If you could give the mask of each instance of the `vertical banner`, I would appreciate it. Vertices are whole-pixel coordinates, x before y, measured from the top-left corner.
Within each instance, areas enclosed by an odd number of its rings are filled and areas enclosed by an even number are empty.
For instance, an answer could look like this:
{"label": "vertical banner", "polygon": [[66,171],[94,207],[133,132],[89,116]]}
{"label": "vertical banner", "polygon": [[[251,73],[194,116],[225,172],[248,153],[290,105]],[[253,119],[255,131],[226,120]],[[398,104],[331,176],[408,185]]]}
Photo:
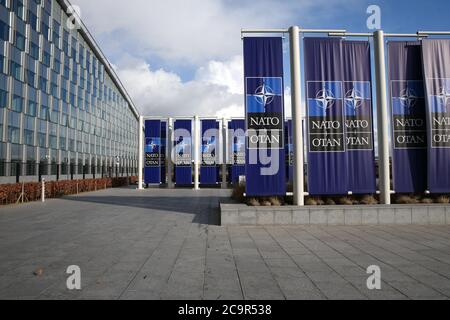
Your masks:
{"label": "vertical banner", "polygon": [[201,130],[202,136],[201,155],[200,184],[206,185],[210,185],[217,184],[219,175],[218,159],[219,143],[218,145],[219,137],[219,122],[216,120],[201,120]]}
{"label": "vertical banner", "polygon": [[244,70],[246,101],[246,127],[247,131],[246,152],[246,196],[285,196],[286,192],[285,156],[284,139],[284,94],[283,71],[283,51],[282,38],[256,38],[250,37],[244,39]]}
{"label": "vertical banner", "polygon": [[175,181],[177,185],[192,185],[192,163],[193,159],[192,154],[192,120],[176,120],[174,126],[174,147],[175,177]]}
{"label": "vertical banner", "polygon": [[161,121],[157,120],[145,120],[145,151],[144,149],[145,156],[144,181],[147,184],[160,184],[161,180],[161,160],[160,156],[161,152]]}
{"label": "vertical banner", "polygon": [[308,153],[308,190],[311,195],[337,195],[351,192],[355,194],[376,193],[375,165],[372,112],[370,61],[370,52],[369,43],[364,41],[345,41],[341,39],[327,38],[305,38],[305,64],[307,104]]}
{"label": "vertical banner", "polygon": [[285,140],[286,158],[286,162],[288,184],[293,182],[293,170],[294,162],[293,129],[293,125],[292,120],[288,120],[285,124]]}
{"label": "vertical banner", "polygon": [[308,131],[308,190],[310,195],[335,194],[344,194],[348,193],[347,182],[347,171],[344,133],[344,115],[343,104],[341,39],[331,39],[305,38],[304,42],[305,48],[305,68],[307,103]]}
{"label": "vertical banner", "polygon": [[234,184],[239,183],[239,176],[245,176],[245,159],[246,155],[245,146],[245,138],[246,140],[245,131],[246,129],[245,120],[233,120],[228,123],[229,133],[229,137],[231,161],[231,183]]}
{"label": "vertical banner", "polygon": [[428,126],[428,188],[431,193],[450,193],[450,40],[444,39],[422,40],[422,50],[427,108]]}
{"label": "vertical banner", "polygon": [[370,56],[370,45],[368,41],[342,41],[343,66],[343,83],[345,130],[345,141],[347,160],[347,185],[348,191],[354,194],[376,194],[376,181],[373,118],[371,61]]}
{"label": "vertical banner", "polygon": [[388,61],[392,119],[393,174],[394,189],[396,193],[421,193],[427,190],[427,177],[425,168],[427,167],[427,138],[426,109],[423,84],[423,74],[421,50],[421,42],[394,41],[388,43]]}
{"label": "vertical banner", "polygon": [[165,184],[166,182],[166,163],[167,143],[167,122],[162,120],[161,125],[161,183]]}

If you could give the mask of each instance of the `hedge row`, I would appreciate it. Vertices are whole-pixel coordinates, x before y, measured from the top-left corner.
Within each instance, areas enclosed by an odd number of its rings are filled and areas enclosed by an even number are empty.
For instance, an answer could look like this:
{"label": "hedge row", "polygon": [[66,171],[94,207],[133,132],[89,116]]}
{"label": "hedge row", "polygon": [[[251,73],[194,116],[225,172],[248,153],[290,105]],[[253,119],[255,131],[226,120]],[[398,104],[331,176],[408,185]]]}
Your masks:
{"label": "hedge row", "polygon": [[[79,193],[90,192],[103,189],[121,187],[136,183],[137,179],[136,177],[119,177],[115,178],[109,178],[61,181],[49,181],[45,183],[45,194],[46,198],[58,198],[63,196],[72,195]],[[41,199],[41,190],[42,184],[39,182],[29,182],[31,183],[8,184],[0,185],[0,205],[4,205],[17,203],[18,201],[29,202],[36,201]],[[24,193],[23,200],[21,197],[23,185]]]}

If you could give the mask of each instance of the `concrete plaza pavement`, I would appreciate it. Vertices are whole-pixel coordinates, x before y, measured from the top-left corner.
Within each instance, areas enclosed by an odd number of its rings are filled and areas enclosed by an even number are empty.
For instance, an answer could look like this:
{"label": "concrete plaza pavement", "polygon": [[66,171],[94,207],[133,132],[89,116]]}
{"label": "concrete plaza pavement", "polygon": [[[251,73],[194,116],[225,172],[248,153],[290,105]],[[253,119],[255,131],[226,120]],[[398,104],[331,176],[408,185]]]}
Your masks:
{"label": "concrete plaza pavement", "polygon": [[[256,299],[450,299],[450,226],[367,226],[363,227],[335,226],[220,227],[219,222],[218,202],[229,198],[229,192],[217,189],[197,191],[182,189],[177,190],[151,189],[140,192],[130,188],[106,190],[38,203],[0,207],[0,299]],[[74,264],[81,268],[82,290],[70,292],[66,286],[66,268]],[[374,264],[381,268],[382,290],[368,290],[366,268]]]}

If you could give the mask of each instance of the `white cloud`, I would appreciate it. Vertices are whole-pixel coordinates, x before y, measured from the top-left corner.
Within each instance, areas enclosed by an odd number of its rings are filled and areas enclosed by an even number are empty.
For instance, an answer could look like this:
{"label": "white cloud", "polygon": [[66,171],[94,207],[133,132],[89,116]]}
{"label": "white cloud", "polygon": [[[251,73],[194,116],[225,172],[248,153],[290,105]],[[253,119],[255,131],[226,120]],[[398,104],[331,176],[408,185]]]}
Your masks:
{"label": "white cloud", "polygon": [[[82,19],[97,39],[107,55],[117,67],[118,74],[141,112],[146,115],[164,116],[195,115],[244,116],[242,49],[240,33],[241,28],[285,27],[300,22],[305,26],[319,21],[321,25],[344,10],[349,14],[356,8],[355,4],[361,4],[360,0],[264,0],[256,1],[212,0],[129,0],[125,2],[105,0],[72,0],[72,3],[80,6]],[[290,93],[287,89],[285,100],[287,115],[290,115]],[[164,66],[164,69],[154,67],[155,65]]]}
{"label": "white cloud", "polygon": [[[209,60],[226,60],[233,56],[241,54],[240,28],[278,28],[300,23],[307,25],[317,21],[327,25],[328,17],[339,14],[340,10],[354,11],[353,3],[361,3],[360,0],[261,0],[257,1],[209,0],[132,0],[122,1],[100,0],[71,0],[81,8],[81,16],[94,35],[101,38],[103,46],[116,50],[121,50],[142,58],[153,57],[178,64],[193,64],[200,65]],[[360,14],[365,14],[365,8]]]}
{"label": "white cloud", "polygon": [[235,57],[225,62],[211,61],[206,66],[199,68],[194,79],[184,83],[177,74],[160,69],[154,71],[149,64],[142,60],[128,57],[120,61],[115,68],[142,114],[157,116],[186,116],[190,115],[211,116],[217,115],[230,117],[244,115],[243,94],[242,57]]}

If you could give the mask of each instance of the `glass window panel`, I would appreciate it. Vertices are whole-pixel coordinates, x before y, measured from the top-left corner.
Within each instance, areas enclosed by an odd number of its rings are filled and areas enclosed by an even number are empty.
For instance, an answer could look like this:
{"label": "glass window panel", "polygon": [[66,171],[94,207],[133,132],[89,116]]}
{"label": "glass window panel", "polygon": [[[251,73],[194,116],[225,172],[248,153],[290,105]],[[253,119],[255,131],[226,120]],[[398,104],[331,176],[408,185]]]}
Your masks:
{"label": "glass window panel", "polygon": [[8,127],[8,141],[11,143],[20,143],[20,113],[14,112],[9,112]]}
{"label": "glass window panel", "polygon": [[[4,90],[0,89],[0,108],[6,108],[7,106],[7,92]],[[1,114],[1,110],[0,112]]]}
{"label": "glass window panel", "polygon": [[16,46],[19,50],[24,51],[25,49],[25,36],[20,33],[21,32],[16,31],[15,36],[15,44]]}
{"label": "glass window panel", "polygon": [[0,20],[0,39],[4,41],[9,41],[9,29],[10,29],[9,25],[4,22]]}
{"label": "glass window panel", "polygon": [[25,116],[24,121],[24,144],[29,145],[34,145],[35,121],[35,117]]}
{"label": "glass window panel", "polygon": [[14,77],[17,80],[21,81],[21,68],[20,64],[19,64],[14,61],[10,61],[10,75]]}
{"label": "glass window panel", "polygon": [[11,109],[14,111],[19,112],[19,113],[23,111],[23,106],[24,100],[21,96],[17,95],[13,95],[13,97]]}
{"label": "glass window panel", "polygon": [[18,17],[23,20],[24,20],[24,6],[22,1],[20,0],[11,0],[12,2],[12,6],[13,10]]}

